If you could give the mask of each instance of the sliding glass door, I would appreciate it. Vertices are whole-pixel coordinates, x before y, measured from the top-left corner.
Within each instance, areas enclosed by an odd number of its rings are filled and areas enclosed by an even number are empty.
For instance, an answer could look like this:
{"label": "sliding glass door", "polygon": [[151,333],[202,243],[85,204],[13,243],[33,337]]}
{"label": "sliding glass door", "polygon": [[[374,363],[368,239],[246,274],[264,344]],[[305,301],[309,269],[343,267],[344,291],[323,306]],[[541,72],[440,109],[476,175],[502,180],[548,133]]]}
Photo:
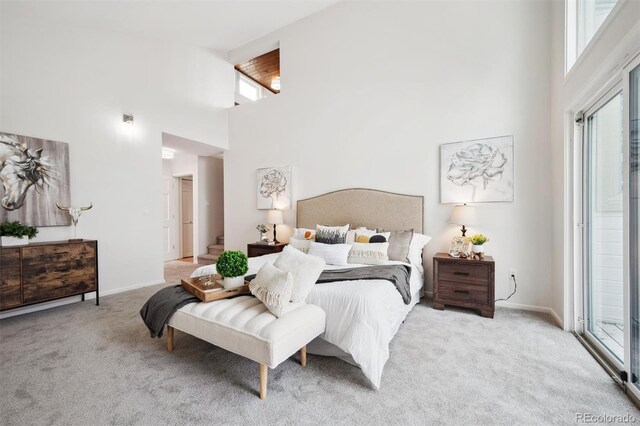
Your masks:
{"label": "sliding glass door", "polygon": [[585,111],[582,137],[582,223],[584,231],[581,235],[582,247],[582,301],[578,303],[578,322],[585,321],[577,329],[589,347],[597,353],[597,358],[613,373],[620,378],[620,383],[640,402],[640,161],[640,55],[622,69],[620,82],[608,85],[608,90]]}
{"label": "sliding glass door", "polygon": [[629,95],[628,102],[628,176],[629,188],[628,205],[629,217],[628,221],[629,237],[629,292],[629,345],[630,349],[628,366],[630,373],[628,378],[630,391],[640,400],[640,272],[640,174],[639,170],[640,152],[640,57],[629,67],[628,76],[628,91]]}
{"label": "sliding glass door", "polygon": [[621,85],[617,85],[585,113],[584,163],[585,177],[584,185],[585,247],[585,336],[621,371],[625,356],[625,338],[623,264],[624,249],[623,234],[624,221],[623,216],[623,101]]}

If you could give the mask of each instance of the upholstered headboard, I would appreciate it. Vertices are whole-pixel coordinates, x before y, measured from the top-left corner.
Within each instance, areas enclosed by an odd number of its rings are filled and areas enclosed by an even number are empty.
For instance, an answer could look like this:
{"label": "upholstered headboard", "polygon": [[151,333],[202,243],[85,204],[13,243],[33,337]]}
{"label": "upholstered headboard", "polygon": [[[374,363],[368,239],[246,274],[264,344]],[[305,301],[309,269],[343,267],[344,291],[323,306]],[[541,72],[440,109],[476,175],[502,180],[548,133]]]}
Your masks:
{"label": "upholstered headboard", "polygon": [[406,195],[377,190],[356,188],[340,190],[298,201],[297,206],[297,227],[312,228],[319,224],[332,226],[350,224],[352,229],[357,227],[364,226],[370,229],[383,228],[392,230],[413,229],[418,233],[423,233],[423,210],[424,202],[422,196]]}

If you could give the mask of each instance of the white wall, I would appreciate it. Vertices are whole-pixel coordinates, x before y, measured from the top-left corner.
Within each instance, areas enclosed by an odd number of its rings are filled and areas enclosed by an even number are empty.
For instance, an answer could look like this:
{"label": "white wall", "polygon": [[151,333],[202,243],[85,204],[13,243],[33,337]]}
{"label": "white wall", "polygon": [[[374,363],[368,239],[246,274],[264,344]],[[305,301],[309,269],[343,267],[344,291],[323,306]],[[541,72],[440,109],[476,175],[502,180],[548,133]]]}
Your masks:
{"label": "white wall", "polygon": [[219,158],[198,156],[198,180],[199,184],[198,189],[198,206],[200,222],[198,230],[198,254],[202,254],[207,253],[207,246],[210,244],[216,244],[216,237],[224,234],[224,191],[223,160]]}
{"label": "white wall", "polygon": [[[256,239],[255,225],[265,221],[265,212],[256,210],[256,168],[268,166],[293,165],[293,195],[295,200],[347,187],[364,187],[425,196],[425,231],[434,238],[427,249],[428,285],[431,289],[431,256],[437,251],[445,251],[457,228],[447,223],[453,206],[439,203],[439,147],[441,143],[512,134],[515,140],[515,202],[480,204],[477,209],[479,224],[470,231],[486,233],[491,240],[486,251],[496,259],[496,298],[509,295],[508,268],[518,269],[518,292],[510,302],[541,307],[550,306],[551,221],[549,137],[550,105],[550,3],[537,1],[487,2],[343,2],[227,54],[232,62],[280,41],[282,92],[277,96],[236,107],[230,111],[230,150],[225,155],[225,237],[229,249],[246,249],[246,243]],[[295,225],[295,210],[285,213],[285,223]]]}
{"label": "white wall", "polygon": [[[0,28],[2,59],[0,71],[0,130],[7,132],[68,142],[70,148],[71,200],[73,204],[94,203],[94,209],[82,215],[78,235],[99,240],[100,285],[103,294],[163,280],[161,226],[161,152],[162,132],[167,132],[223,148],[228,147],[226,107],[233,105],[233,67],[213,52],[202,49],[129,37],[116,33],[104,33],[88,28],[74,28],[28,19],[30,8],[38,8],[38,2],[3,2]],[[41,228],[39,240],[67,239],[71,234],[70,228]],[[121,121],[122,113],[133,113],[135,125],[129,128]]]}

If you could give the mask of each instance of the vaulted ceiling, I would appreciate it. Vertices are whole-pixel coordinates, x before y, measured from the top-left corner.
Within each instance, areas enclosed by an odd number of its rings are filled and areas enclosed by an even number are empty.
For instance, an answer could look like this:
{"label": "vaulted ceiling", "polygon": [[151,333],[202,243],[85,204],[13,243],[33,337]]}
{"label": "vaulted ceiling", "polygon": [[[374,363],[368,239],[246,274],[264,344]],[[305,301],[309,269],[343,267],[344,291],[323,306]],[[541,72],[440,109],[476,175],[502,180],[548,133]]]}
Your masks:
{"label": "vaulted ceiling", "polygon": [[223,51],[230,50],[319,11],[339,0],[297,0],[281,1],[261,0],[257,1],[205,0],[161,1],[157,0],[141,1],[99,1],[87,0],[65,1],[50,0],[38,2],[38,8],[30,7],[26,1],[2,1],[3,12],[11,12],[12,16],[21,16],[27,25],[36,27],[40,20],[56,22],[63,26],[77,26],[107,31],[113,31],[151,39],[168,40]]}

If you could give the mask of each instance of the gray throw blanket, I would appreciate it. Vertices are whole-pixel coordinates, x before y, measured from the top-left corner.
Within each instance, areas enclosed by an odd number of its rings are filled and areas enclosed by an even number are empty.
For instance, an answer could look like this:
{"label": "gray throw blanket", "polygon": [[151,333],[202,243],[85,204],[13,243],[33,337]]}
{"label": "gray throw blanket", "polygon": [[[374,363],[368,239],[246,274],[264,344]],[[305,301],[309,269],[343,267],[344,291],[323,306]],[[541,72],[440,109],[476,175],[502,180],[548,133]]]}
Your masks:
{"label": "gray throw blanket", "polygon": [[140,311],[140,315],[150,332],[151,337],[161,337],[165,326],[171,317],[177,310],[186,305],[193,302],[200,302],[200,299],[187,292],[181,285],[176,285],[161,289],[150,298],[143,306]]}
{"label": "gray throw blanket", "polygon": [[401,295],[405,305],[409,304],[411,300],[410,282],[411,266],[399,264],[397,265],[378,265],[366,267],[351,268],[335,270],[327,270],[323,271],[316,283],[319,284],[331,282],[358,280],[373,280],[378,279],[390,281],[394,285]]}
{"label": "gray throw blanket", "polygon": [[[316,284],[320,284],[332,282],[359,280],[374,280],[378,279],[390,281],[401,294],[404,304],[408,305],[411,300],[410,281],[411,267],[407,265],[399,264],[393,265],[378,265],[363,267],[328,270],[323,271],[316,282]],[[255,275],[245,276],[246,281],[255,278]]]}

